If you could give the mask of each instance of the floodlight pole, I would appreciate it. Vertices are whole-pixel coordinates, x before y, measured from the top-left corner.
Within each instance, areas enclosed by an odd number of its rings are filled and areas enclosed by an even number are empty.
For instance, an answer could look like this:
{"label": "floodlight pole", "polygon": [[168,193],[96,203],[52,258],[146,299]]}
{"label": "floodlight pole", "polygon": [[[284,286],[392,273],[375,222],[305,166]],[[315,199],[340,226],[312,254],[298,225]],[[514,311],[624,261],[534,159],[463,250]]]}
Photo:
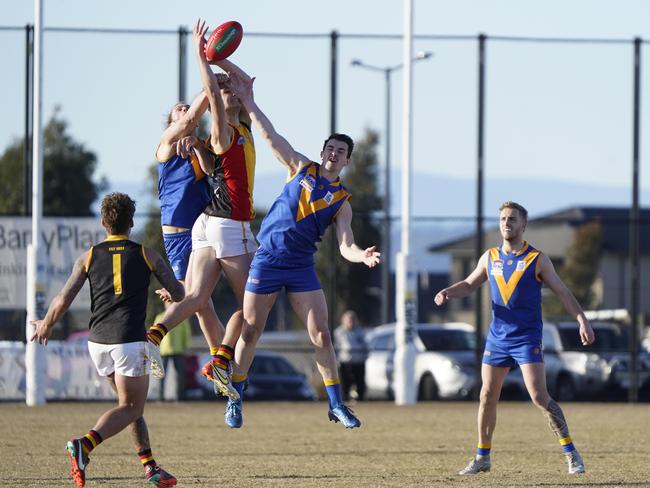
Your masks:
{"label": "floodlight pole", "polygon": [[42,172],[43,162],[42,139],[42,59],[43,55],[42,0],[34,0],[35,15],[34,34],[33,133],[33,152],[32,156],[33,164],[32,189],[32,225],[31,242],[28,246],[27,253],[27,306],[25,363],[26,377],[26,403],[29,407],[46,403],[45,388],[45,353],[44,346],[30,340],[36,329],[30,322],[43,318],[45,313],[45,289],[44,270],[40,244],[42,213],[42,191],[43,181]]}
{"label": "floodlight pole", "polygon": [[[382,266],[382,294],[381,323],[387,323],[391,321],[390,312],[390,274],[392,253],[391,248],[391,220],[390,213],[391,193],[390,184],[391,180],[390,173],[391,129],[391,74],[403,68],[403,62],[393,66],[381,67],[368,64],[358,59],[352,59],[351,66],[382,73],[385,81],[385,151],[384,174],[384,197],[383,206],[384,220],[381,250]],[[434,53],[427,51],[421,51],[411,60],[415,62],[430,59]]]}

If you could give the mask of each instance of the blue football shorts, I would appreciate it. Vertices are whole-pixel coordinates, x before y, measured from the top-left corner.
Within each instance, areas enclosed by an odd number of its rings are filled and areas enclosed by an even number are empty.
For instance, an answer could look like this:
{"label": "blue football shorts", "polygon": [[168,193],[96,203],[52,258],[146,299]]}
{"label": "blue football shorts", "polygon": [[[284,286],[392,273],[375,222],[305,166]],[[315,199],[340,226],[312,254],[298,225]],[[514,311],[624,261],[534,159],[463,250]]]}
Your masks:
{"label": "blue football shorts", "polygon": [[251,264],[245,290],[257,294],[267,294],[274,293],[285,287],[288,293],[315,291],[321,289],[321,285],[315,270],[315,265],[313,264],[298,267],[283,265],[279,263],[272,263],[265,259],[265,252],[258,250]]}
{"label": "blue football shorts", "polygon": [[539,362],[543,362],[543,353],[541,341],[527,341],[525,340],[512,343],[500,342],[494,342],[487,340],[482,361],[485,364],[497,367],[512,367],[516,364],[523,364]]}
{"label": "blue football shorts", "polygon": [[192,242],[191,231],[178,232],[180,233],[167,234],[163,233],[164,244],[167,256],[175,276],[177,280],[184,280],[186,276],[189,261],[192,250]]}

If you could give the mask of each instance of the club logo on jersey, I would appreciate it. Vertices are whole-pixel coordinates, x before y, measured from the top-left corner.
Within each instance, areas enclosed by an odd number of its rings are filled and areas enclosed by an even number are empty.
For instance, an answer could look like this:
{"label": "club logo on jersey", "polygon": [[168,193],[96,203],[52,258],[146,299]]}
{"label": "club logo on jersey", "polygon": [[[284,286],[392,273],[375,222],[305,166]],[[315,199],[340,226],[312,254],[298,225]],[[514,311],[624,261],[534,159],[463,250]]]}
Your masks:
{"label": "club logo on jersey", "polygon": [[503,274],[503,261],[498,259],[493,261],[491,270],[491,274],[495,276],[499,276],[498,275],[502,276]]}
{"label": "club logo on jersey", "polygon": [[508,260],[506,264],[508,265],[512,265],[513,264],[513,260],[511,259],[509,260]]}
{"label": "club logo on jersey", "polygon": [[300,181],[300,185],[309,192],[311,193],[314,189],[316,185],[316,183],[315,178],[311,175],[307,175]]}
{"label": "club logo on jersey", "polygon": [[526,262],[522,260],[517,262],[516,271],[524,271],[526,267]]}
{"label": "club logo on jersey", "polygon": [[243,145],[245,144],[245,140],[244,136],[240,135],[237,142],[237,145]]}
{"label": "club logo on jersey", "polygon": [[332,202],[334,197],[332,193],[328,191],[323,198],[323,199],[328,205]]}

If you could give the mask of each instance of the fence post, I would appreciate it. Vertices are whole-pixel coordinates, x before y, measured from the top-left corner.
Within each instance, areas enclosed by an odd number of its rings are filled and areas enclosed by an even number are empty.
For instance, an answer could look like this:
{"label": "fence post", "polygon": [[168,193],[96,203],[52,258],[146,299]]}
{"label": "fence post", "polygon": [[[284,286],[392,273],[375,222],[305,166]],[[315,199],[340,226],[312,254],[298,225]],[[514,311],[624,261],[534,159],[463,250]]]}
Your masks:
{"label": "fence post", "polygon": [[[337,253],[338,248],[336,234],[334,226],[329,229],[330,239],[330,261],[331,265],[329,268],[328,323],[330,331],[333,331],[336,323],[337,299],[336,291],[337,281],[337,268],[336,264],[338,260]],[[333,30],[330,35],[330,133],[335,133],[337,124],[337,74],[338,52],[338,39],[339,35],[337,31]]]}
{"label": "fence post", "polygon": [[186,85],[187,71],[186,67],[187,63],[186,54],[187,51],[186,46],[187,31],[183,26],[179,26],[178,31],[178,101],[186,101]]}
{"label": "fence post", "polygon": [[[485,68],[486,62],[485,53],[486,35],[481,33],[478,37],[478,121],[477,135],[478,137],[477,144],[477,179],[476,183],[477,187],[476,216],[476,236],[475,259],[477,264],[484,250],[484,240],[483,227],[484,217],[483,200],[484,178],[484,125],[485,101],[484,97],[485,87]],[[482,289],[476,291],[475,300],[475,320],[476,324],[475,337],[476,337],[475,362],[477,377],[477,381],[480,380],[481,374],[482,344],[483,315],[482,306]]]}
{"label": "fence post", "polygon": [[33,93],[32,89],[33,85],[33,48],[32,44],[33,38],[33,26],[28,23],[25,27],[25,112],[24,129],[23,166],[23,215],[28,216],[31,212],[31,143],[32,111]]}
{"label": "fence post", "polygon": [[638,361],[639,339],[638,323],[639,309],[640,260],[639,251],[639,173],[640,91],[641,49],[641,39],[637,37],[634,41],[634,67],[633,124],[633,139],[632,204],[630,214],[630,257],[631,271],[630,275],[631,279],[630,285],[631,299],[630,304],[631,308],[630,313],[631,317],[629,341],[630,354],[629,369],[630,384],[628,394],[628,402],[638,402]]}

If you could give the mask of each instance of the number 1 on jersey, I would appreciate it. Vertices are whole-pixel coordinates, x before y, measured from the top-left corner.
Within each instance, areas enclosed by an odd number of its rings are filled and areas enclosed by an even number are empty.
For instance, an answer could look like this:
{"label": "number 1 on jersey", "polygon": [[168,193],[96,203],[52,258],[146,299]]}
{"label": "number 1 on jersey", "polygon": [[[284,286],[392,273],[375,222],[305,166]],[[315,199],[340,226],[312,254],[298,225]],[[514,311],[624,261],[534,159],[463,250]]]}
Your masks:
{"label": "number 1 on jersey", "polygon": [[121,261],[121,254],[117,253],[112,255],[113,265],[113,271],[114,291],[115,295],[122,294],[122,284]]}

